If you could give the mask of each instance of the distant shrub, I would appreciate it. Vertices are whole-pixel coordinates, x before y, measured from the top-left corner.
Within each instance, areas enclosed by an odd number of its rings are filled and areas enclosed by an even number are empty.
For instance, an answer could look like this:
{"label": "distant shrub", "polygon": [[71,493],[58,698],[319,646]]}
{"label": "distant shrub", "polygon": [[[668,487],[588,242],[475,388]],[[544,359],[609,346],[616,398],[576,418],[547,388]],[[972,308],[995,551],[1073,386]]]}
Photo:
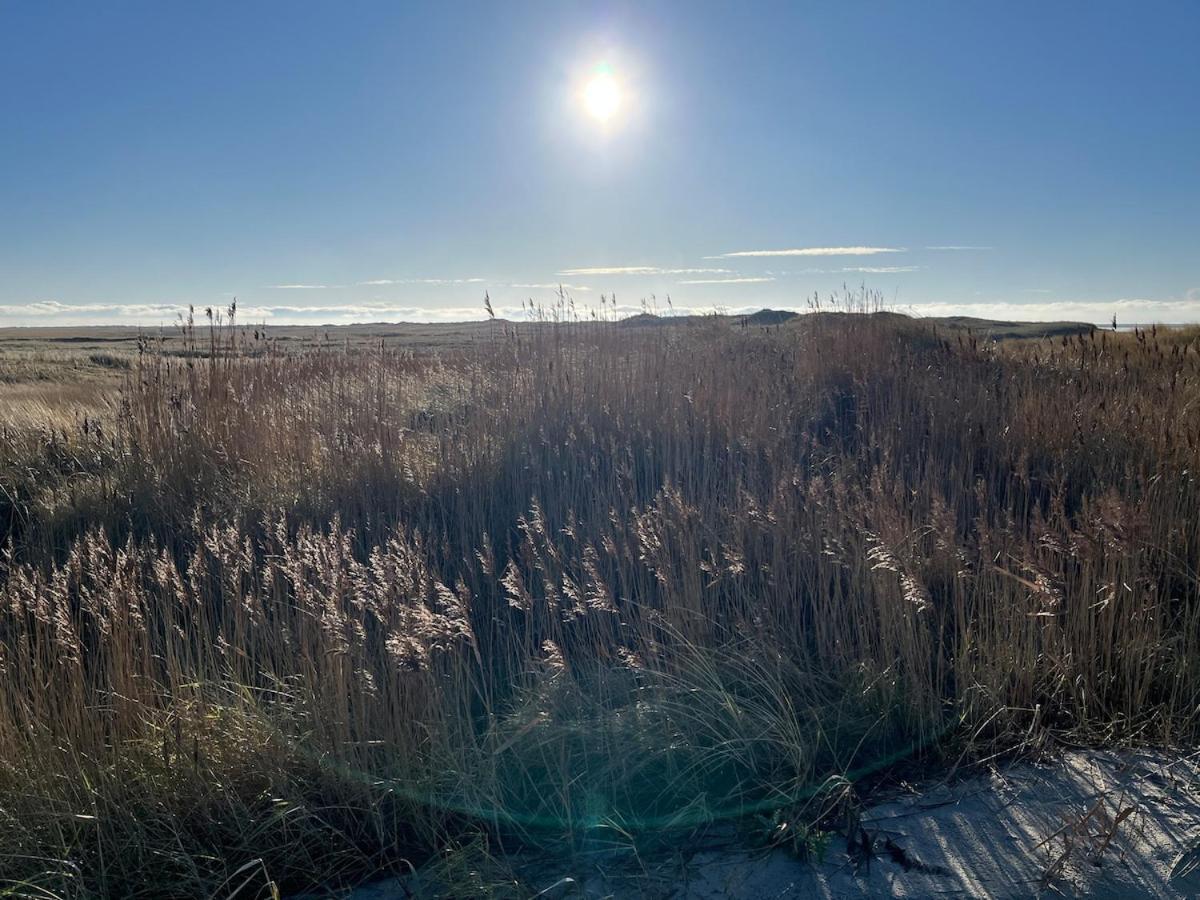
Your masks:
{"label": "distant shrub", "polygon": [[102,352],[93,352],[88,355],[88,361],[94,365],[109,369],[129,370],[133,363],[130,357]]}

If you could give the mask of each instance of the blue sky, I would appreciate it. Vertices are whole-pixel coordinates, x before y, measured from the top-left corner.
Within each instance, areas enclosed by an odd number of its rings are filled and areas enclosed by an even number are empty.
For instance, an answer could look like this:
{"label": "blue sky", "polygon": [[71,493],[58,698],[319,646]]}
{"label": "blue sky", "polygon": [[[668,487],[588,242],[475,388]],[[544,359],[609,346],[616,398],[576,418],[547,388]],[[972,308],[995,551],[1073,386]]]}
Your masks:
{"label": "blue sky", "polygon": [[[1200,321],[1200,2],[1161,2],[491,3],[79,2],[0,0],[0,324],[170,323],[180,307],[226,304],[234,294],[249,317],[275,323],[479,318],[485,289],[500,312],[511,313],[527,297],[546,302],[560,282],[584,306],[612,294],[631,311],[653,297],[678,309],[798,307],[845,284],[877,288],[895,308],[920,313],[1136,321]],[[602,64],[619,90],[619,107],[606,122],[591,117],[581,96]]]}

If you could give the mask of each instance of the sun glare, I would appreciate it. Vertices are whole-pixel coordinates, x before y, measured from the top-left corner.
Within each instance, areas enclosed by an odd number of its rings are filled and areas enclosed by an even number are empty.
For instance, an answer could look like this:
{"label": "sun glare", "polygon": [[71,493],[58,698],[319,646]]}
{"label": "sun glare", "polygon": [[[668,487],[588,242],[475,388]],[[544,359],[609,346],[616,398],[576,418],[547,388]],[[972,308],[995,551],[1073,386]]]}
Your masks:
{"label": "sun glare", "polygon": [[605,67],[601,67],[586,84],[583,91],[583,104],[587,113],[596,120],[603,122],[610,120],[618,111],[621,105],[621,93],[619,85],[611,72]]}

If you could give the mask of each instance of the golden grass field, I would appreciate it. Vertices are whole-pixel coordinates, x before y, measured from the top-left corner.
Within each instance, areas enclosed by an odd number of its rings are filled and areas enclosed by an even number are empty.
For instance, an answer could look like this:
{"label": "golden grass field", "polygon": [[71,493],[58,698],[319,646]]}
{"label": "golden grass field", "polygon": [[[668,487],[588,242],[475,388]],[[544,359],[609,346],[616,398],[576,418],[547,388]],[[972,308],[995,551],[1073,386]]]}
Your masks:
{"label": "golden grass field", "polygon": [[726,316],[629,325],[592,321],[295,329],[191,326],[164,333],[3,329],[0,344],[0,885],[27,897],[260,897],[352,885],[375,874],[438,860],[458,896],[524,896],[498,872],[514,846],[572,851],[653,843],[718,820],[792,821],[814,839],[851,815],[858,779],[908,765],[1078,744],[1194,745],[1200,713],[1200,329],[1105,330],[916,320],[885,313],[818,313],[765,325]]}

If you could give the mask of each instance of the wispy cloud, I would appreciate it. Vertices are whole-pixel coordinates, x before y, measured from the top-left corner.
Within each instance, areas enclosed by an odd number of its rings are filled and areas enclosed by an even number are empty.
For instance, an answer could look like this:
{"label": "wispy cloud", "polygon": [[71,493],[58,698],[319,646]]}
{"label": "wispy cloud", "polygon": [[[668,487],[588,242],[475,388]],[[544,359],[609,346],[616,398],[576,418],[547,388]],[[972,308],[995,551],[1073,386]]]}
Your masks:
{"label": "wispy cloud", "polygon": [[287,290],[323,290],[332,287],[337,287],[321,284],[291,283],[289,284],[278,284],[268,286],[272,289]]}
{"label": "wispy cloud", "polygon": [[681,280],[678,283],[682,285],[700,285],[723,284],[748,284],[773,282],[777,279],[773,277],[732,277],[730,278],[694,279]]}
{"label": "wispy cloud", "polygon": [[1054,293],[1051,289],[1032,288],[1022,289],[1022,293],[1047,295]]}
{"label": "wispy cloud", "polygon": [[816,247],[763,250],[747,250],[730,252],[704,258],[708,259],[751,257],[812,257],[835,256],[861,256],[905,252],[904,248],[857,246],[846,246],[842,247]]}
{"label": "wispy cloud", "polygon": [[644,275],[661,273],[660,268],[648,266],[616,266],[612,267],[585,267],[564,269],[557,274],[565,276],[612,275]]}
{"label": "wispy cloud", "polygon": [[561,288],[568,291],[585,292],[590,292],[591,288],[589,286],[555,282],[548,282],[546,283],[511,283],[506,286],[513,288],[536,290],[557,290]]}
{"label": "wispy cloud", "polygon": [[927,246],[923,249],[934,251],[985,251],[994,249],[993,247],[987,246],[957,245],[938,245],[936,246]]}
{"label": "wispy cloud", "polygon": [[893,274],[920,271],[924,267],[913,265],[906,265],[902,266],[852,266],[832,268],[821,268],[813,267],[783,271],[777,270],[767,270],[764,274],[777,277],[813,275],[837,275],[857,273],[872,274]]}
{"label": "wispy cloud", "polygon": [[920,266],[871,266],[847,267],[837,270],[841,273],[889,274],[906,273],[920,271]]}
{"label": "wispy cloud", "polygon": [[608,266],[604,267],[589,267],[565,269],[557,274],[565,276],[631,275],[682,275],[705,274],[732,274],[732,270],[721,268],[665,268],[654,266]]}
{"label": "wispy cloud", "polygon": [[470,277],[468,278],[415,278],[393,279],[389,278],[375,279],[357,282],[356,286],[419,285],[430,285],[434,286],[472,284],[480,284],[487,283],[487,279],[480,277]]}

